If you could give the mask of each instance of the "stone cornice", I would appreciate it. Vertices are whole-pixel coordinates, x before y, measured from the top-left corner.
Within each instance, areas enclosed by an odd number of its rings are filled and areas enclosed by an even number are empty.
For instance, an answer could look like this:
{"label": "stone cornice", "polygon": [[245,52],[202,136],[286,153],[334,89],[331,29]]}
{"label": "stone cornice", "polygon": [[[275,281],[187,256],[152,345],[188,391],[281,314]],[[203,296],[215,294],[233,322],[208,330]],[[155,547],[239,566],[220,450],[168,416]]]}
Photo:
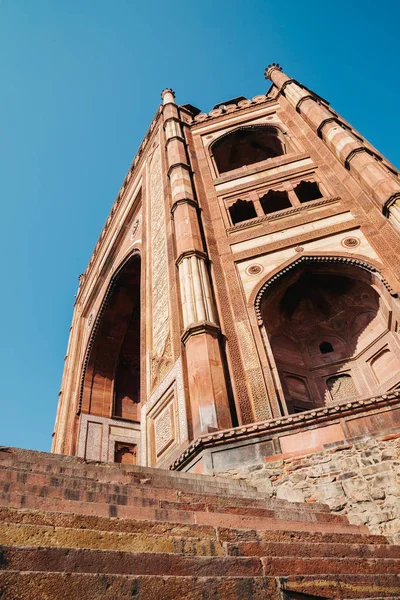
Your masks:
{"label": "stone cornice", "polygon": [[181,253],[176,260],[176,264],[178,267],[180,263],[186,258],[188,258],[192,256],[196,256],[206,261],[207,261],[207,254],[203,251],[198,250],[193,248]]}
{"label": "stone cornice", "polygon": [[353,149],[349,154],[345,160],[344,163],[345,168],[349,170],[350,168],[350,163],[356,154],[363,152],[372,153],[364,146],[360,146],[360,147]]}
{"label": "stone cornice", "polygon": [[167,172],[167,177],[170,178],[171,173],[174,169],[179,167],[184,169],[190,173],[191,171],[191,170],[190,166],[186,163],[181,162],[177,162],[177,163],[172,164],[169,168]]}
{"label": "stone cornice", "polygon": [[296,105],[296,108],[295,106],[296,111],[300,113],[300,108],[303,102],[304,102],[307,100],[315,100],[315,97],[311,94],[309,94],[301,98],[300,99]]}
{"label": "stone cornice", "polygon": [[185,345],[187,341],[191,336],[196,335],[200,335],[206,333],[212,333],[215,335],[220,335],[220,328],[216,324],[206,321],[202,321],[204,322],[194,323],[188,326],[183,333],[181,337],[181,342]]}
{"label": "stone cornice", "polygon": [[174,136],[168,138],[165,143],[166,147],[170,144],[169,143],[175,140],[183,142],[185,142],[184,138],[182,136],[178,135],[174,135]]}
{"label": "stone cornice", "polygon": [[331,420],[334,417],[340,417],[374,408],[382,404],[396,404],[400,399],[400,389],[379,396],[347,401],[337,404],[277,418],[270,420],[245,425],[202,436],[193,441],[177,460],[170,465],[170,470],[177,470],[204,449],[208,447],[213,447],[230,442],[236,442],[262,435],[274,434],[279,432],[297,429],[300,426],[312,425]]}
{"label": "stone cornice", "polygon": [[[318,127],[316,131],[318,136],[318,137],[322,138],[322,129],[326,124],[331,122],[335,122],[339,125],[342,126],[342,124],[340,120],[337,116],[333,116],[322,120]],[[300,104],[296,105],[299,106],[299,105]]]}
{"label": "stone cornice", "polygon": [[225,109],[220,108],[214,109],[208,113],[201,113],[193,118],[191,125],[196,125],[214,120],[221,117],[225,117],[260,105],[269,102],[276,102],[276,98],[272,98],[268,97],[270,90],[266,93],[268,94],[254,96],[250,101],[250,99],[242,100],[237,104],[227,105]]}
{"label": "stone cornice", "polygon": [[400,201],[400,193],[396,193],[389,198],[385,205],[383,209],[383,214],[386,216],[388,216],[390,207],[398,201]]}
{"label": "stone cornice", "polygon": [[184,204],[188,204],[194,207],[199,210],[200,210],[200,208],[197,201],[193,199],[187,198],[182,198],[173,202],[173,203],[170,210],[171,214],[172,215],[173,215],[178,205]]}

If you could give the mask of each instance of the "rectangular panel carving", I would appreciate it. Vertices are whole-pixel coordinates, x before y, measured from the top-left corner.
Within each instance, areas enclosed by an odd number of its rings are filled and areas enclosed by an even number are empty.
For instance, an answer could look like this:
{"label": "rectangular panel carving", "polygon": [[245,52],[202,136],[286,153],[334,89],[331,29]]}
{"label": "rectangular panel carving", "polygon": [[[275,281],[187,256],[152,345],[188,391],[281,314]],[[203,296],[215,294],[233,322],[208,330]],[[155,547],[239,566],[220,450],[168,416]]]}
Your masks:
{"label": "rectangular panel carving", "polygon": [[86,439],[85,458],[90,460],[94,460],[101,461],[102,441],[102,431],[103,427],[101,423],[88,422]]}
{"label": "rectangular panel carving", "polygon": [[175,414],[173,403],[174,397],[172,394],[171,400],[164,410],[154,419],[156,453],[157,457],[161,455],[164,450],[175,440]]}
{"label": "rectangular panel carving", "polygon": [[169,328],[168,287],[167,254],[165,228],[165,215],[162,176],[161,153],[159,145],[155,151],[150,166],[150,207],[151,221],[150,225],[152,252],[151,257],[152,287],[153,340],[152,338],[153,353],[157,356],[162,356],[168,336]]}

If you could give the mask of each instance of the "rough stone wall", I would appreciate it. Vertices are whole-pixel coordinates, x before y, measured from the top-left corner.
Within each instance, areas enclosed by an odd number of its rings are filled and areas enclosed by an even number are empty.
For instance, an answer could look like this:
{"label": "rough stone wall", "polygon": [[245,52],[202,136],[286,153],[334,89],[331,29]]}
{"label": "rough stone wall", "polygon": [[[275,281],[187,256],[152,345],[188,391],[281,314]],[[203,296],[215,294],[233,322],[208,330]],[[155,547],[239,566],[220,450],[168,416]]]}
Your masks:
{"label": "rough stone wall", "polygon": [[387,535],[391,543],[400,544],[400,434],[378,439],[370,438],[357,438],[347,442],[328,445],[323,451],[298,458],[290,458],[268,462],[264,465],[256,465],[228,472],[230,477],[246,479],[270,496],[297,502],[321,502],[327,504],[333,512],[347,515],[351,524],[366,524],[372,533]]}

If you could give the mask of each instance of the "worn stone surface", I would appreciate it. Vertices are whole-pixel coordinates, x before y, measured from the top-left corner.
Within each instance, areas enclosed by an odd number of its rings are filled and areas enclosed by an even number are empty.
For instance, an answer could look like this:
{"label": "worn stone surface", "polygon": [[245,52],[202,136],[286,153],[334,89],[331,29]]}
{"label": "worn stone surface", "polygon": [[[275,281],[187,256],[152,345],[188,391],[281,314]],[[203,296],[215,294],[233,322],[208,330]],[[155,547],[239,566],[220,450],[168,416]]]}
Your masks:
{"label": "worn stone surface", "polygon": [[304,501],[310,503],[318,502],[327,504],[333,513],[347,515],[351,524],[366,525],[372,533],[385,535],[392,543],[400,544],[400,438],[386,440],[369,438],[363,438],[299,458],[291,458],[266,463],[262,470],[246,469],[230,471],[229,475],[240,478],[245,478],[269,497],[283,498],[295,502]]}
{"label": "worn stone surface", "polygon": [[[167,472],[130,465],[114,466],[69,457],[0,447],[0,597],[5,600],[86,600],[135,598],[139,600],[235,600],[240,598],[282,600],[283,589],[295,593],[325,591],[328,598],[344,600],[343,589],[347,598],[368,597],[363,593],[373,589],[382,597],[400,597],[400,547],[389,544],[384,536],[370,535],[365,525],[351,525],[344,514],[329,511],[327,506],[318,502],[290,502],[300,485],[309,479],[319,484],[326,467],[320,471],[317,463],[309,466],[313,476],[299,477],[306,466],[306,459],[294,461],[284,473],[281,497],[272,497],[257,491],[254,483],[265,480],[265,469],[260,465],[246,473],[236,473],[236,479]],[[286,462],[271,467],[274,489]],[[327,484],[334,487],[340,482],[334,479]],[[356,486],[352,493],[359,493],[363,486]],[[352,596],[355,584],[360,594]],[[330,465],[323,458],[319,465]],[[255,480],[246,482],[249,475]]]}

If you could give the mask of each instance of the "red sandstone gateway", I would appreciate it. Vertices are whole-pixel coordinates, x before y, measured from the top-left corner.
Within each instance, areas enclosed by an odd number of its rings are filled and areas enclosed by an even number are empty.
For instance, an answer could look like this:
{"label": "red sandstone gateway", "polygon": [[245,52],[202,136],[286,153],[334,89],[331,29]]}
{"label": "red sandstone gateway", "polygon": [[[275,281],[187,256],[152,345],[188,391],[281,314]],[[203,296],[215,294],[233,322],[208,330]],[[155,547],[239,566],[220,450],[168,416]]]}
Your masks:
{"label": "red sandstone gateway", "polygon": [[400,301],[400,173],[322,99],[271,64],[265,74],[273,83],[268,92],[250,100],[240,97],[218,104],[206,115],[191,105],[177,105],[173,91],[168,89],[124,181],[78,289],[54,433],[52,455],[1,448],[1,598],[178,600],[296,598],[400,598],[400,477]]}

